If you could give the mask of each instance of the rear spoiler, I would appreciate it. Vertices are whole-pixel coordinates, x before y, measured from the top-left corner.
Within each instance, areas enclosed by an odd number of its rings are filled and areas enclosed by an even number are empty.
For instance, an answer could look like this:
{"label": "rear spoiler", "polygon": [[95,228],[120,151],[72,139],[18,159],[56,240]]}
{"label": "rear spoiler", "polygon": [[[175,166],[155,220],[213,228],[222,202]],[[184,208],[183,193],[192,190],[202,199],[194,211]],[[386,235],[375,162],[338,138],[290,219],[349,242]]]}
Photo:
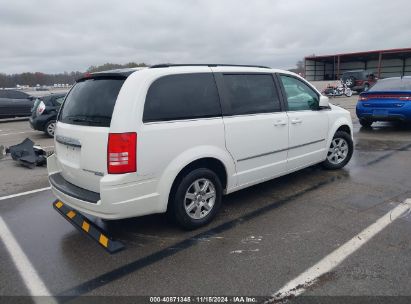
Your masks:
{"label": "rear spoiler", "polygon": [[131,68],[129,69],[123,69],[113,70],[98,72],[90,73],[86,73],[81,77],[76,80],[76,82],[82,81],[88,79],[106,78],[121,79],[125,79],[130,75],[135,72],[139,70],[141,70],[141,68]]}
{"label": "rear spoiler", "polygon": [[124,75],[117,73],[85,73],[84,75],[76,80],[76,82],[80,82],[89,79],[121,79],[123,80],[127,78],[128,76],[129,75]]}

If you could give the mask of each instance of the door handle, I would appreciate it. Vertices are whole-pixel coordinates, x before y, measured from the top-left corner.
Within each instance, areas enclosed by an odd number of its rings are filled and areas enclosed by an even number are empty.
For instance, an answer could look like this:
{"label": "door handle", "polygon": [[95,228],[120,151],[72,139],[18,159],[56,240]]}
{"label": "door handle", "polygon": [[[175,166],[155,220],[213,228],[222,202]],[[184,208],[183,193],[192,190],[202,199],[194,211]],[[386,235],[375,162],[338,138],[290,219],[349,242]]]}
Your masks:
{"label": "door handle", "polygon": [[291,119],[291,123],[294,124],[302,123],[302,120],[297,118],[293,119]]}
{"label": "door handle", "polygon": [[275,122],[274,125],[275,126],[280,126],[285,125],[288,123],[284,120],[279,120]]}

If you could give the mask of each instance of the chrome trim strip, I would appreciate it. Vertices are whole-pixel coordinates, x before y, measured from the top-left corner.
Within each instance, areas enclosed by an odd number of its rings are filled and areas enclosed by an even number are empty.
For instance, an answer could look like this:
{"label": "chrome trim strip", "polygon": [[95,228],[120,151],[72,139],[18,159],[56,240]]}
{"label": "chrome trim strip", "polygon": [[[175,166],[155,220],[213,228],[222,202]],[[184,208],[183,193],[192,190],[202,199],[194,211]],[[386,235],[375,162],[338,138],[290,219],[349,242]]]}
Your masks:
{"label": "chrome trim strip", "polygon": [[324,139],[320,139],[322,140],[318,140],[311,142],[307,143],[291,147],[287,149],[282,149],[273,151],[248,157],[237,160],[237,162],[239,162],[251,159],[260,157],[265,156],[272,154],[283,152],[285,151],[294,149],[309,145],[322,142],[326,140]]}
{"label": "chrome trim strip", "polygon": [[60,143],[65,145],[70,146],[81,148],[81,144],[79,140],[71,138],[58,135],[56,135],[56,141]]}

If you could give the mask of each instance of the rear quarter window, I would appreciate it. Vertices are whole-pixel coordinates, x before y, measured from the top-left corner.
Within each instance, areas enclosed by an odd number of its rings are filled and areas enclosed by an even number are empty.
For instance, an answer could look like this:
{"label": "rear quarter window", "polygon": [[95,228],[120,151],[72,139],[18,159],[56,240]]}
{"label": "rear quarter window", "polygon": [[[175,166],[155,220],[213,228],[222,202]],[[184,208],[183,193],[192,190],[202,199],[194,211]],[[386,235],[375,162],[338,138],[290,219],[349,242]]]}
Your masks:
{"label": "rear quarter window", "polygon": [[221,110],[218,92],[213,75],[210,73],[193,73],[191,74],[181,74],[165,76],[154,81],[151,85],[147,93],[144,109],[143,118],[143,122],[165,121],[187,119],[214,117],[221,116]]}
{"label": "rear quarter window", "polygon": [[87,79],[76,83],[75,85],[68,94],[59,115],[59,121],[70,124],[109,127],[111,122],[112,115],[118,94],[125,80],[126,79],[108,78],[96,78],[94,79]]}
{"label": "rear quarter window", "polygon": [[64,100],[65,96],[60,96],[62,97],[56,97],[53,102],[53,105],[57,106],[61,106]]}

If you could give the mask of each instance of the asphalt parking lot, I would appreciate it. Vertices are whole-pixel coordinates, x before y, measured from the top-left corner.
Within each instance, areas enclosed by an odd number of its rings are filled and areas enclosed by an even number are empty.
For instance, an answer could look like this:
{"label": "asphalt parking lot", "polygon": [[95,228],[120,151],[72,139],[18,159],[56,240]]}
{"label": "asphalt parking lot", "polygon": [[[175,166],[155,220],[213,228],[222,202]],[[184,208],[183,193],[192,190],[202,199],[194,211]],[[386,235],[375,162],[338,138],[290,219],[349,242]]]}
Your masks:
{"label": "asphalt parking lot", "polygon": [[[183,231],[167,221],[162,214],[126,220],[105,222],[94,220],[113,236],[126,244],[126,249],[111,256],[64,220],[51,206],[54,198],[49,190],[45,168],[39,167],[31,170],[19,166],[9,158],[0,160],[0,232],[3,240],[0,244],[0,295],[30,295],[35,288],[39,295],[66,296],[71,300],[83,295],[210,296],[227,296],[238,295],[276,299],[295,295],[308,296],[411,296],[411,214],[403,203],[411,196],[411,128],[385,123],[378,123],[371,129],[361,128],[354,114],[357,95],[350,98],[335,98],[330,101],[351,111],[354,124],[355,152],[348,166],[338,171],[326,171],[317,166],[228,195],[223,200],[223,207],[216,219],[211,225],[195,231]],[[30,129],[27,121],[0,123],[0,144],[7,146],[18,143],[27,137],[47,149],[53,149],[53,142],[42,133]],[[27,194],[21,193],[37,189],[42,190]]]}

